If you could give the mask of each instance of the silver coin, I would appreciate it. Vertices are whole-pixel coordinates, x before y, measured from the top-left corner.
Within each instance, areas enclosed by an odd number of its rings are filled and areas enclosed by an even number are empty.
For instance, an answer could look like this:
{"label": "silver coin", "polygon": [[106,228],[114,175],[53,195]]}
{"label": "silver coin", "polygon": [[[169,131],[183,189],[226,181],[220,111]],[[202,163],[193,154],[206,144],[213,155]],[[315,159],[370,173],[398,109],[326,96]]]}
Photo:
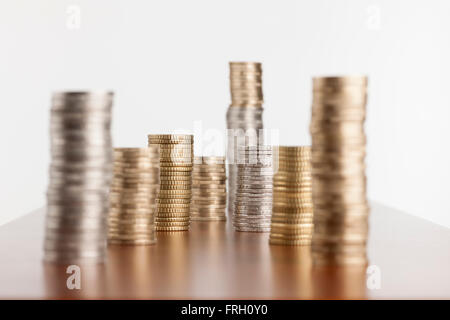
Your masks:
{"label": "silver coin", "polygon": [[102,249],[93,249],[85,250],[82,248],[76,248],[68,250],[66,249],[62,250],[54,249],[44,249],[44,260],[49,261],[79,261],[80,259],[84,259],[88,258],[98,260],[104,260],[106,252],[106,246]]}
{"label": "silver coin", "polygon": [[68,207],[77,207],[87,205],[97,205],[97,206],[101,205],[105,206],[109,205],[109,201],[108,198],[104,199],[97,198],[83,197],[85,198],[69,197],[47,197],[47,204],[50,205],[58,205]]}
{"label": "silver coin", "polygon": [[271,166],[262,166],[260,165],[252,167],[251,165],[247,164],[242,164],[236,163],[238,169],[238,173],[241,174],[252,173],[265,174],[269,174],[273,173],[273,167]]}
{"label": "silver coin", "polygon": [[61,91],[59,92],[54,92],[52,96],[52,108],[56,109],[69,110],[75,110],[78,108],[88,107],[90,110],[100,108],[111,108],[113,101],[114,93],[110,91]]}
{"label": "silver coin", "polygon": [[272,209],[269,207],[258,207],[242,209],[243,208],[238,209],[236,206],[235,209],[237,215],[241,214],[246,215],[272,215]]}
{"label": "silver coin", "polygon": [[50,129],[86,129],[105,130],[110,131],[111,126],[112,122],[112,115],[110,114],[82,113],[64,113],[52,112],[50,118]]}
{"label": "silver coin", "polygon": [[53,229],[45,228],[45,239],[53,240],[57,240],[65,242],[78,242],[82,243],[86,242],[103,241],[106,239],[106,229],[100,232],[97,230],[70,230],[64,229],[66,230]]}
{"label": "silver coin", "polygon": [[235,230],[237,231],[250,232],[270,232],[270,227],[260,226],[254,226],[256,227],[250,226],[246,226],[247,225],[243,226],[235,226]]}
{"label": "silver coin", "polygon": [[64,215],[62,216],[47,216],[45,221],[46,227],[51,229],[54,228],[62,228],[66,227],[71,228],[77,228],[81,229],[85,228],[88,229],[93,228],[95,229],[100,228],[104,228],[107,224],[107,219],[106,215],[94,218],[85,218],[81,219],[78,217]]}
{"label": "silver coin", "polygon": [[258,182],[249,181],[248,183],[239,182],[238,184],[238,188],[241,190],[250,189],[257,189],[255,190],[262,189],[268,189],[272,190],[273,188],[273,184],[271,183],[266,183],[266,184]]}

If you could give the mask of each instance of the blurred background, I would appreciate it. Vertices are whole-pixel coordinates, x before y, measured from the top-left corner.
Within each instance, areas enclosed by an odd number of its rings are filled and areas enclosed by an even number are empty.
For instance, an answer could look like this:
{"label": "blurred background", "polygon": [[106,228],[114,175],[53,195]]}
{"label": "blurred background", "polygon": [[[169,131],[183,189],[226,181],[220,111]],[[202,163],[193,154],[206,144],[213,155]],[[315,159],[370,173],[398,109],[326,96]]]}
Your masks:
{"label": "blurred background", "polygon": [[450,228],[450,206],[448,193],[450,189],[450,152],[447,144],[450,133],[450,92],[448,85],[450,74],[450,2],[445,0],[384,0],[245,1],[177,0],[156,1],[134,0],[0,0],[0,138],[1,144],[0,167],[0,225],[45,204],[49,157],[49,140],[48,125],[51,93],[56,90],[112,89],[116,92],[112,138],[116,146],[145,146],[147,133],[166,133],[176,130],[192,131],[200,126],[204,132],[213,129],[225,132],[225,115],[229,102],[228,61],[262,61],[266,128],[278,130],[279,143],[283,145],[302,145],[310,143],[309,130],[311,95],[311,77],[320,75],[363,74],[369,75],[369,97],[366,129],[368,136],[368,178],[370,199],[446,226]]}

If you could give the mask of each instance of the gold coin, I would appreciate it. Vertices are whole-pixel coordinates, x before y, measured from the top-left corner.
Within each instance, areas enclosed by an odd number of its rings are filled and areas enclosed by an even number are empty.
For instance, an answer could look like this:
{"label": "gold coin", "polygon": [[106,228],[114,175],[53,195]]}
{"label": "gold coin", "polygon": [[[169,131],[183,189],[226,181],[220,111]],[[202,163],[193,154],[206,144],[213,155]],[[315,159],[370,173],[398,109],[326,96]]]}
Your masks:
{"label": "gold coin", "polygon": [[158,213],[158,219],[179,218],[189,218],[190,215],[189,212],[181,212],[179,213]]}
{"label": "gold coin", "polygon": [[190,223],[188,219],[188,221],[160,221],[156,220],[156,226],[157,228],[178,227],[188,227]]}
{"label": "gold coin", "polygon": [[188,208],[181,207],[177,208],[178,207],[174,207],[172,208],[158,208],[158,215],[165,213],[188,213],[190,211],[190,207]]}
{"label": "gold coin", "polygon": [[225,215],[223,216],[215,216],[209,217],[197,216],[193,216],[191,217],[191,221],[226,221],[227,219]]}
{"label": "gold coin", "polygon": [[173,216],[167,217],[169,216],[161,217],[163,216],[158,216],[155,221],[159,222],[157,223],[166,222],[187,222],[190,220],[189,215],[187,216]]}
{"label": "gold coin", "polygon": [[183,227],[158,227],[157,225],[156,230],[156,231],[161,232],[167,232],[184,231],[189,231],[189,226]]}
{"label": "gold coin", "polygon": [[152,245],[157,243],[157,241],[156,239],[148,240],[144,239],[130,240],[110,239],[108,239],[108,243],[114,245]]}
{"label": "gold coin", "polygon": [[273,245],[277,245],[296,246],[296,245],[303,246],[309,246],[311,242],[310,240],[292,240],[276,239],[270,238],[269,240],[269,244]]}
{"label": "gold coin", "polygon": [[171,140],[176,139],[180,139],[193,141],[194,137],[193,135],[189,134],[148,134],[148,138],[161,139],[166,139]]}
{"label": "gold coin", "polygon": [[189,175],[189,177],[192,173],[192,167],[190,166],[164,166],[160,167],[160,175],[162,176],[167,175],[171,176],[178,175]]}
{"label": "gold coin", "polygon": [[272,232],[271,230],[270,237],[270,238],[275,239],[294,240],[307,240],[311,241],[312,237],[312,234],[310,233],[298,234],[289,234]]}
{"label": "gold coin", "polygon": [[191,199],[190,198],[186,199],[182,198],[160,198],[160,197],[156,199],[156,203],[157,201],[158,205],[160,204],[189,204],[191,203]]}

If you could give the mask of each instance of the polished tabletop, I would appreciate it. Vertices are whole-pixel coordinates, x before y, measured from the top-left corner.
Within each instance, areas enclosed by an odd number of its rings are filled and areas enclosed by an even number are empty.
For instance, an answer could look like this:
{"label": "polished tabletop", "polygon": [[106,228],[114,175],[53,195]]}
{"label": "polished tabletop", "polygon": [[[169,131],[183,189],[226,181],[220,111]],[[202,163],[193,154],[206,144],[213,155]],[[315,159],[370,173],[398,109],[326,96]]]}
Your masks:
{"label": "polished tabletop", "polygon": [[[158,244],[151,246],[109,246],[107,263],[100,265],[81,265],[81,290],[68,290],[66,283],[67,279],[66,266],[42,262],[42,246],[45,210],[41,209],[0,227],[0,299],[94,298],[109,299],[290,299],[329,298],[333,299],[426,298],[450,299],[450,230],[422,219],[376,204],[372,204],[368,253],[369,265],[373,266],[368,275],[365,267],[339,268],[312,266],[308,247],[273,246],[268,244],[268,234],[235,232],[229,223],[219,222],[193,222],[189,232],[169,233],[158,233]],[[373,279],[373,269],[377,272]]]}

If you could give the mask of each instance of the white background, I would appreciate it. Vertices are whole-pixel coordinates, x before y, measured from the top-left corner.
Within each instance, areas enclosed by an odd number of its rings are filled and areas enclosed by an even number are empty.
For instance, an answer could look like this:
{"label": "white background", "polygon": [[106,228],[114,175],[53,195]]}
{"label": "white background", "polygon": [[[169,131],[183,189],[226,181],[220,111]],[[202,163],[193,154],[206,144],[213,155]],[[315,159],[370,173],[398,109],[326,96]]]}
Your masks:
{"label": "white background", "polygon": [[[44,205],[49,159],[48,123],[51,92],[57,89],[111,89],[116,92],[113,135],[116,146],[146,146],[146,133],[168,132],[178,128],[192,129],[195,121],[202,120],[203,129],[225,129],[225,113],[229,103],[228,61],[239,60],[262,61],[264,70],[265,126],[280,130],[280,144],[310,144],[308,125],[310,119],[311,77],[316,75],[367,74],[370,78],[367,128],[369,198],[450,227],[450,154],[448,144],[450,133],[450,1],[375,0],[247,1],[181,0],[177,1],[97,0],[74,1],[54,0],[0,0],[0,179],[0,224]],[[67,11],[71,4],[81,9],[80,29],[71,29],[72,10]]]}

